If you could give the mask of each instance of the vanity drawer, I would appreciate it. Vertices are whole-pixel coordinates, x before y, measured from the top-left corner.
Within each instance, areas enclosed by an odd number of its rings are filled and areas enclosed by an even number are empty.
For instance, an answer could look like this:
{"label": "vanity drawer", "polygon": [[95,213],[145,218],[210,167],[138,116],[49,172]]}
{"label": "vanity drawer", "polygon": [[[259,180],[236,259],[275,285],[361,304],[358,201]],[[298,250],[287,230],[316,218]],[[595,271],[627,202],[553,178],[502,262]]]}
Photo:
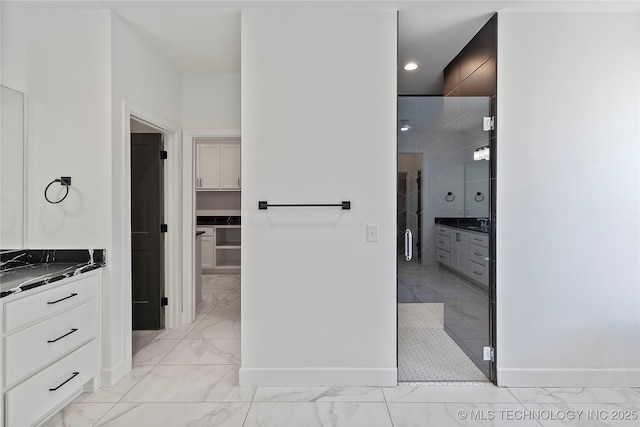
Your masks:
{"label": "vanity drawer", "polygon": [[99,354],[97,340],[93,340],[77,350],[5,393],[5,418],[8,426],[28,426],[32,425],[48,412],[80,391],[83,385],[97,375],[99,367]]}
{"label": "vanity drawer", "polygon": [[99,309],[97,300],[93,299],[89,302],[73,308],[4,338],[5,358],[4,384],[8,387],[48,364],[98,335],[98,317]]}
{"label": "vanity drawer", "polygon": [[489,256],[489,250],[488,248],[476,245],[477,244],[470,243],[469,248],[469,259],[474,262],[482,266],[488,266],[489,262],[488,260]]}
{"label": "vanity drawer", "polygon": [[488,272],[488,268],[472,261],[469,261],[469,276],[481,283],[488,286],[489,281]]}
{"label": "vanity drawer", "polygon": [[470,233],[470,243],[480,246],[488,248],[489,244],[489,238],[488,234]]}
{"label": "vanity drawer", "polygon": [[442,226],[437,226],[436,229],[436,235],[439,236],[445,236],[450,237],[451,230],[449,228]]}
{"label": "vanity drawer", "polygon": [[451,256],[450,252],[442,250],[443,249],[437,249],[436,252],[436,257],[437,261],[448,266],[451,264]]}
{"label": "vanity drawer", "polygon": [[451,238],[447,236],[441,235],[436,235],[435,238],[436,247],[445,251],[450,252],[451,250]]}
{"label": "vanity drawer", "polygon": [[64,280],[68,283],[53,288],[49,285],[42,286],[45,290],[28,297],[9,302],[4,305],[4,331],[9,332],[30,324],[39,320],[77,305],[88,300],[95,299],[98,293],[99,277],[98,273],[91,272]]}
{"label": "vanity drawer", "polygon": [[204,234],[201,236],[206,236],[213,237],[214,233],[214,227],[212,226],[204,226],[202,227],[196,227],[196,231],[204,231]]}

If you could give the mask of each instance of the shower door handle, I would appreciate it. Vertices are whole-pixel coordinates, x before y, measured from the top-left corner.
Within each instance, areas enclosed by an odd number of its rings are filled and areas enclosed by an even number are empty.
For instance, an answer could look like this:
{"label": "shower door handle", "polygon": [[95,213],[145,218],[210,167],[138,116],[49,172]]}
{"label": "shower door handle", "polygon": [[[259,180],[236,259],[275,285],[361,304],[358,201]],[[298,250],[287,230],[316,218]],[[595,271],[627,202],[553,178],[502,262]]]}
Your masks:
{"label": "shower door handle", "polygon": [[412,257],[412,250],[413,242],[412,233],[410,229],[406,229],[405,232],[405,257],[406,261],[411,261]]}

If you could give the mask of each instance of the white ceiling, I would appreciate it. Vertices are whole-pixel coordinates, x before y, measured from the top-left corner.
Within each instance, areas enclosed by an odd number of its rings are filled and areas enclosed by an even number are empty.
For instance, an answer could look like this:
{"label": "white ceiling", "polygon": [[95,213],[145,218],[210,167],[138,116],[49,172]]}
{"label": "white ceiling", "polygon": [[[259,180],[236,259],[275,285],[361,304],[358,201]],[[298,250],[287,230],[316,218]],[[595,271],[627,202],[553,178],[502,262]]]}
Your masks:
{"label": "white ceiling", "polygon": [[[399,11],[398,84],[398,93],[402,95],[437,94],[442,93],[442,70],[495,12],[510,10],[638,10],[638,0],[628,1],[548,1],[544,0],[526,1],[502,0],[495,1],[477,0],[453,0],[445,1],[423,0],[404,1],[370,0],[341,1],[335,0],[315,1],[301,0],[286,0],[278,3],[286,3],[293,7],[314,7],[385,8]],[[121,17],[164,56],[178,68],[185,71],[240,72],[240,14],[242,9],[268,7],[275,3],[269,0],[236,1],[201,0],[191,1],[159,1],[153,0],[131,1],[21,1],[23,5],[42,7],[73,7],[108,8]],[[418,70],[411,72],[404,71],[401,66],[411,60],[421,65]]]}

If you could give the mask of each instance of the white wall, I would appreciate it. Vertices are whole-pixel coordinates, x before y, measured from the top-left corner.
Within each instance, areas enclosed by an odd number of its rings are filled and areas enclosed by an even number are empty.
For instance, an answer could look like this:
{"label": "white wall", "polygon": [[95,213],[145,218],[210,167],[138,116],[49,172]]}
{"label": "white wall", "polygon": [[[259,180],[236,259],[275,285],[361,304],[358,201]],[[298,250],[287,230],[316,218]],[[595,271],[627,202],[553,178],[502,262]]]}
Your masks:
{"label": "white wall", "polygon": [[[243,230],[242,273],[242,363],[240,379],[242,385],[381,385],[396,384],[395,250],[396,96],[396,13],[392,11],[364,11],[273,7],[242,12],[242,160],[243,179],[242,206]],[[343,211],[338,208],[256,209],[259,199],[275,203],[338,203],[343,200],[352,201],[352,211]],[[366,242],[366,224],[379,224],[379,243]]]}
{"label": "white wall", "polygon": [[23,233],[24,217],[24,165],[25,161],[24,114],[24,94],[2,86],[0,98],[0,186],[0,249],[20,249],[24,247]]}
{"label": "white wall", "polygon": [[206,73],[184,72],[182,76],[182,123],[184,128],[189,129],[240,129],[240,101],[241,97],[240,88],[240,73]]}
{"label": "white wall", "polygon": [[[107,307],[113,263],[111,239],[111,66],[110,13],[106,11],[59,9],[28,9],[27,77],[28,135],[27,195],[28,201],[28,248],[103,248],[107,250],[107,265],[103,272],[103,300]],[[72,182],[67,199],[59,204],[49,204],[44,200],[43,191],[49,182],[62,176],[71,176]],[[108,339],[109,317],[103,319],[103,338]],[[60,186],[56,183],[48,193],[50,198],[56,199]],[[109,363],[108,355],[103,358],[103,363]]]}
{"label": "white wall", "polygon": [[499,17],[498,96],[498,126],[497,331],[498,384],[512,386],[640,386],[639,163],[639,17],[632,13],[501,13]]}
{"label": "white wall", "polygon": [[27,31],[28,27],[27,20],[27,10],[14,2],[4,1],[0,3],[1,20],[0,31],[1,38],[0,59],[1,84],[23,93],[27,92]]}
{"label": "white wall", "polygon": [[[113,217],[113,231],[112,235],[114,251],[110,259],[114,277],[105,306],[104,320],[108,328],[102,332],[109,335],[109,353],[102,356],[106,359],[104,381],[111,384],[130,369],[131,359],[131,291],[130,195],[130,149],[126,131],[129,120],[129,109],[150,114],[164,123],[175,123],[178,127],[181,119],[181,73],[157,53],[134,31],[117,16],[113,14],[111,29],[113,88],[112,99],[114,109],[110,113],[113,135],[111,156],[113,167],[112,171],[113,199],[110,207]],[[170,162],[179,159],[180,153],[178,147],[167,148],[171,154]],[[174,224],[169,231],[176,235],[180,234],[180,224]],[[173,200],[165,196],[166,205],[179,204],[180,200]],[[179,303],[172,295],[168,295],[171,301]],[[178,266],[179,262],[175,261],[171,265]]]}
{"label": "white wall", "polygon": [[[110,241],[111,208],[110,203],[111,189],[108,177],[110,173],[111,133],[109,118],[111,113],[110,41],[109,32],[110,18],[108,12],[93,10],[33,9],[29,11],[28,28],[28,162],[28,226],[29,234],[27,248],[108,248]],[[58,205],[45,202],[43,192],[48,183],[62,176],[71,176],[72,182],[67,199]],[[53,185],[48,197],[55,199],[60,185]]]}

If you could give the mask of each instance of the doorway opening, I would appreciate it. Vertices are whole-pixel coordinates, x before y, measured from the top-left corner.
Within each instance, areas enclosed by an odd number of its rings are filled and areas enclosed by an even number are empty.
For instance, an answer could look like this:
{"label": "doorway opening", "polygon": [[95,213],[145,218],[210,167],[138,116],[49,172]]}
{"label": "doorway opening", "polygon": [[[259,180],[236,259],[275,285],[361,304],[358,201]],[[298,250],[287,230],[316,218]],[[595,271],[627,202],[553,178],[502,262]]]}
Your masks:
{"label": "doorway opening", "polygon": [[135,119],[130,119],[131,199],[131,264],[132,326],[133,332],[132,349],[134,354],[161,333],[165,326],[165,279],[164,268],[165,248],[164,235],[166,225],[164,221],[164,145],[164,136],[161,131]]}
{"label": "doorway opening", "polygon": [[165,160],[167,156],[165,149],[165,135],[164,131],[142,120],[130,117],[130,146],[131,172],[130,176],[131,214],[131,315],[132,337],[132,356],[163,332],[166,325],[165,307],[167,303],[166,290],[166,248],[165,235],[168,229],[165,219]]}
{"label": "doorway opening", "polygon": [[398,378],[399,382],[496,382],[495,349],[495,158],[497,15],[494,15],[451,62],[444,68],[444,82],[441,95],[400,96],[398,100],[397,179],[397,225]]}
{"label": "doorway opening", "polygon": [[219,130],[193,131],[185,130],[184,136],[189,148],[194,169],[190,186],[195,226],[194,254],[195,263],[194,280],[195,286],[193,295],[195,319],[193,328],[185,339],[197,338],[214,349],[224,345],[227,362],[236,365],[232,368],[236,374],[240,363],[240,298],[241,278],[240,274],[241,232],[241,147],[240,130]]}
{"label": "doorway opening", "polygon": [[[489,381],[491,374],[490,361],[483,361],[483,349],[490,346],[490,317],[488,287],[488,233],[489,165],[487,160],[474,160],[474,152],[490,142],[489,135],[476,125],[488,114],[489,101],[488,97],[476,97],[471,111],[467,114],[468,126],[444,116],[450,102],[460,104],[461,100],[441,97],[401,97],[398,102],[402,117],[409,117],[416,130],[425,130],[416,137],[401,132],[398,142],[398,369],[399,381]],[[473,198],[479,191],[484,197]]]}

